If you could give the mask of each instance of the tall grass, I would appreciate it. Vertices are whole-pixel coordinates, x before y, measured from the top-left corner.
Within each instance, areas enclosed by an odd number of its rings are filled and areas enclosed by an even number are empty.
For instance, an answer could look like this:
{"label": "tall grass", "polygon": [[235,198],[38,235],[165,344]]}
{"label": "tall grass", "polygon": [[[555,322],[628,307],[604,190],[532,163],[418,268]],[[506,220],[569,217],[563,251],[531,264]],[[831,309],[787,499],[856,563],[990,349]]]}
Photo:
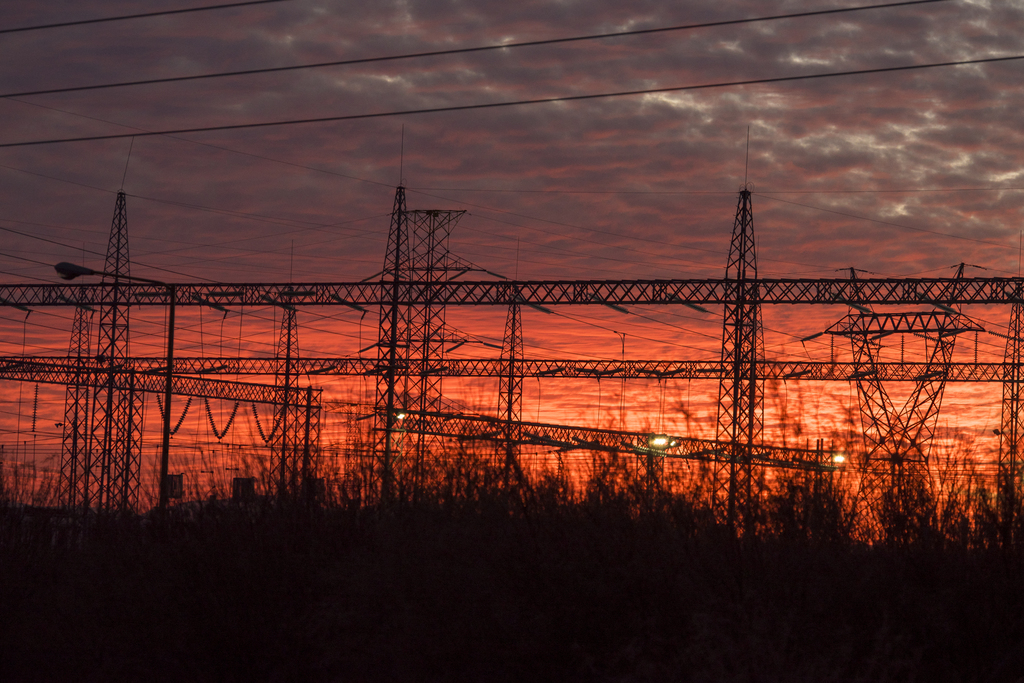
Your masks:
{"label": "tall grass", "polygon": [[0,681],[96,680],[302,681],[491,680],[879,681],[884,680],[1013,681],[1024,675],[1024,584],[1019,550],[1002,548],[990,530],[991,496],[972,475],[968,448],[947,452],[913,535],[866,544],[860,535],[862,507],[846,477],[795,472],[766,477],[754,533],[734,535],[711,506],[708,471],[669,466],[654,490],[637,479],[632,458],[598,453],[571,469],[540,461],[512,477],[491,449],[445,449],[400,472],[397,494],[384,506],[367,497],[374,471],[366,444],[326,474],[326,495],[318,506],[293,505],[267,498],[239,506],[207,493],[160,516],[61,518],[8,502],[0,509]]}

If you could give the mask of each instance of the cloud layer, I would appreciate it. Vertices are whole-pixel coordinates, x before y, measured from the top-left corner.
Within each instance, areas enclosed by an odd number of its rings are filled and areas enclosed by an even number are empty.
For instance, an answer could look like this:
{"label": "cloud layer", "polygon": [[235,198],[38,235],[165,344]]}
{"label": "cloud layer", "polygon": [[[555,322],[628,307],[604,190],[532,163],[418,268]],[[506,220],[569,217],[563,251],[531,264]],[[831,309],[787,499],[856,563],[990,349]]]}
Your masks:
{"label": "cloud layer", "polygon": [[[850,266],[884,276],[945,275],[960,261],[984,267],[993,275],[1017,275],[1023,190],[1020,62],[484,110],[186,135],[0,149],[0,226],[52,241],[5,233],[0,266],[7,281],[54,281],[48,264],[65,259],[99,267],[117,188],[128,191],[133,272],[165,279],[226,281],[359,280],[381,270],[394,188],[401,175],[412,207],[468,210],[452,239],[453,251],[489,270],[522,278],[717,277],[723,275],[738,189],[746,177],[753,187],[761,275],[827,278]],[[909,7],[480,53],[0,101],[1,142],[381,112],[885,67],[1024,53],[1024,2],[944,2]],[[4,59],[3,92],[398,54],[805,11],[837,6],[826,2],[397,2],[359,3],[295,0],[272,5],[0,36]],[[622,331],[631,357],[713,357],[719,352],[720,320],[649,320],[590,310],[567,312],[586,321],[527,321],[528,354],[618,356]],[[768,354],[827,356],[827,345],[798,343],[843,312],[769,311],[765,313]],[[3,27],[137,12],[134,2],[95,1],[22,4],[6,10]],[[303,337],[321,353],[351,354],[376,331],[356,315],[314,312]],[[4,312],[5,353],[18,353],[23,334],[38,352],[66,349],[67,315],[34,316],[29,324]],[[503,312],[453,315],[484,338],[501,338]],[[156,313],[138,327],[139,352],[158,352],[161,340]],[[181,343],[196,346],[214,323],[189,318]],[[253,352],[270,352],[273,329],[244,343]],[[980,355],[998,359],[1002,342],[989,336]],[[1006,311],[985,312],[994,326],[1005,325]]]}

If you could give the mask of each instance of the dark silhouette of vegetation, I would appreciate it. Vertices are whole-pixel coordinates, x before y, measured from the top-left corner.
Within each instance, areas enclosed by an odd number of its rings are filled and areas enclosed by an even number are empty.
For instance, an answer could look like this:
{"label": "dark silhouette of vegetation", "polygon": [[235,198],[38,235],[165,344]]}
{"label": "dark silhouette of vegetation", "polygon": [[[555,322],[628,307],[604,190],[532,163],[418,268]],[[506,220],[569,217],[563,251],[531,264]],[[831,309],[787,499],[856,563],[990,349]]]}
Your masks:
{"label": "dark silhouette of vegetation", "polygon": [[416,492],[399,476],[399,495],[384,508],[366,499],[367,470],[330,478],[317,505],[261,499],[240,505],[216,498],[179,504],[165,516],[72,518],[50,508],[5,502],[0,513],[0,681],[370,681],[671,680],[694,681],[1011,681],[1024,677],[1024,553],[1000,545],[991,496],[971,478],[962,453],[947,457],[944,490],[923,492],[914,518],[884,521],[892,528],[871,544],[862,540],[862,506],[839,475],[776,473],[766,480],[754,532],[735,537],[712,510],[706,471],[669,468],[655,491],[636,479],[631,458],[597,454],[579,477],[554,470],[528,470],[525,482],[509,478],[500,458],[460,449],[426,461],[416,474]]}

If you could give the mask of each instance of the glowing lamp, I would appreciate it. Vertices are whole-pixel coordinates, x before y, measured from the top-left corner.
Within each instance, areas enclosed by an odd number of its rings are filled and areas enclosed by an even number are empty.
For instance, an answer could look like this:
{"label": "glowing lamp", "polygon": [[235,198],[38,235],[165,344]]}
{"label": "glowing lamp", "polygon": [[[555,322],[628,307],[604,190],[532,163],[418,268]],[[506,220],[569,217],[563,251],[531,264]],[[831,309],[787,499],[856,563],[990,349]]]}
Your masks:
{"label": "glowing lamp", "polygon": [[648,441],[649,446],[653,448],[663,449],[675,444],[672,439],[666,435],[660,434],[654,434],[649,436]]}

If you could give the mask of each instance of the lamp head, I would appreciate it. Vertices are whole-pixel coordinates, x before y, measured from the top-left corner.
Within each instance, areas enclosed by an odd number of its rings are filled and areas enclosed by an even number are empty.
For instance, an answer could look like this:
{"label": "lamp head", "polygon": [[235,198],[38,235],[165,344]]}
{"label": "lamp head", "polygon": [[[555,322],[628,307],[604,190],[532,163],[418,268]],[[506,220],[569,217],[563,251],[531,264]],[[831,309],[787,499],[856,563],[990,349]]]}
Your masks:
{"label": "lamp head", "polygon": [[86,267],[66,262],[61,262],[53,266],[61,279],[67,280],[71,280],[83,275],[96,275],[96,271]]}
{"label": "lamp head", "polygon": [[648,437],[648,445],[653,448],[658,449],[664,449],[674,447],[678,445],[678,440],[664,434],[653,434]]}

